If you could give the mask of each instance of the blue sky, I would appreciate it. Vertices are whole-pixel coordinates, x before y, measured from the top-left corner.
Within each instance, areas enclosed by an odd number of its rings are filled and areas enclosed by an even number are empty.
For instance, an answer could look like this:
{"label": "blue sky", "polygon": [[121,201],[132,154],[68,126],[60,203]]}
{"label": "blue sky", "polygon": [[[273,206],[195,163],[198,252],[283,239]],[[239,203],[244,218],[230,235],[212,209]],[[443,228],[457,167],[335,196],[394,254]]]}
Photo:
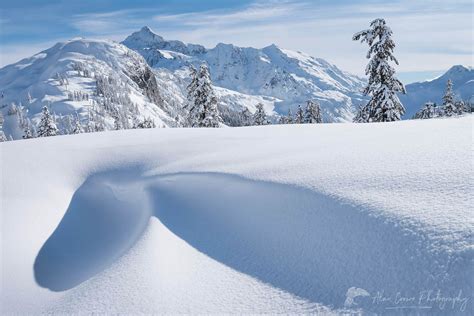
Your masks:
{"label": "blue sky", "polygon": [[4,0],[0,6],[0,66],[8,64],[47,48],[57,42],[80,36],[91,38],[108,38],[118,41],[147,24],[157,33],[167,38],[202,44],[210,48],[220,42],[231,43],[241,46],[263,47],[273,43],[285,48],[302,51],[314,56],[323,58],[343,69],[362,76],[366,62],[366,46],[351,40],[352,34],[367,27],[371,19],[383,16],[392,28],[397,46],[395,53],[400,62],[398,69],[399,77],[405,82],[428,79],[440,74],[454,64],[473,65],[473,41],[472,2],[463,0],[452,1],[442,0],[395,0],[388,2],[376,0],[334,1],[325,0],[319,1],[252,0],[246,1],[224,0],[158,0],[154,1],[140,0],[131,1],[117,0],[96,1],[86,0],[79,1],[53,0],[22,0],[10,1]]}

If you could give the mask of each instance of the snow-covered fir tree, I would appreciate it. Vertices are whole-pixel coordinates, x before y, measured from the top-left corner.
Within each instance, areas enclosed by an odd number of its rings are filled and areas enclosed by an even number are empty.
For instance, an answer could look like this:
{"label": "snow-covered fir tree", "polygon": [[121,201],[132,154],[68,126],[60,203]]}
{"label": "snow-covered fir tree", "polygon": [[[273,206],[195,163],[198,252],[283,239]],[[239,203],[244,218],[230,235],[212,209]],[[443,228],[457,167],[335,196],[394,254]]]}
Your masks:
{"label": "snow-covered fir tree", "polygon": [[77,134],[84,133],[84,130],[80,122],[79,118],[76,113],[76,116],[74,117],[73,126],[71,132],[71,134]]}
{"label": "snow-covered fir tree", "polygon": [[190,111],[190,110],[194,105],[194,101],[195,95],[198,85],[198,73],[196,69],[192,64],[189,68],[190,76],[191,80],[190,82],[187,86],[187,102],[185,107]]}
{"label": "snow-covered fir tree", "polygon": [[16,104],[15,103],[11,103],[10,107],[8,108],[7,115],[11,116],[12,115],[16,115],[18,111],[18,108]]}
{"label": "snow-covered fir tree", "polygon": [[62,121],[63,121],[63,126],[64,134],[72,134],[73,124],[74,124],[73,122],[74,120],[72,115],[66,115]]}
{"label": "snow-covered fir tree", "polygon": [[254,114],[253,119],[254,125],[265,125],[269,124],[268,119],[267,121],[267,116],[265,111],[264,106],[262,103],[258,103],[256,106],[256,110]]}
{"label": "snow-covered fir tree", "polygon": [[122,123],[122,119],[118,111],[117,111],[112,114],[112,118],[114,119],[114,130],[119,130],[123,128]]}
{"label": "snow-covered fir tree", "polygon": [[7,140],[7,139],[4,133],[3,128],[4,118],[2,113],[0,111],[0,142],[3,142]]}
{"label": "snow-covered fir tree", "polygon": [[419,112],[416,113],[414,118],[419,119],[429,119],[434,117],[435,115],[435,104],[432,102],[427,102],[422,108]]}
{"label": "snow-covered fir tree", "polygon": [[241,112],[240,114],[241,118],[242,126],[249,126],[253,125],[253,116],[251,112],[245,107]]}
{"label": "snow-covered fir tree", "polygon": [[304,112],[301,106],[302,105],[298,105],[297,112],[296,110],[294,122],[296,124],[300,124],[304,123]]}
{"label": "snow-covered fir tree", "polygon": [[466,111],[466,106],[464,102],[465,101],[458,101],[455,103],[456,111],[457,109],[457,114],[460,115],[464,114]]}
{"label": "snow-covered fir tree", "polygon": [[24,133],[22,137],[24,138],[22,139],[28,139],[36,137],[30,120],[28,118],[24,127]]}
{"label": "snow-covered fir tree", "polygon": [[456,114],[456,108],[454,100],[454,95],[452,89],[453,85],[451,80],[449,79],[446,86],[446,91],[443,97],[443,111],[445,116],[452,116]]}
{"label": "snow-covered fir tree", "polygon": [[321,112],[320,104],[316,101],[308,100],[306,106],[305,111],[304,122],[307,123],[311,124],[316,123],[322,123],[322,119]]}
{"label": "snow-covered fir tree", "polygon": [[27,139],[34,138],[33,134],[30,128],[29,127],[25,127],[24,133],[22,137],[23,139]]}
{"label": "snow-covered fir tree", "polygon": [[291,109],[289,109],[287,115],[286,120],[286,124],[293,124],[294,122],[293,114],[292,113]]}
{"label": "snow-covered fir tree", "polygon": [[156,125],[153,119],[149,118],[145,118],[137,124],[135,128],[145,129],[148,128],[155,128],[156,126]]}
{"label": "snow-covered fir tree", "polygon": [[85,132],[87,133],[91,133],[95,131],[95,120],[93,112],[89,109],[88,112],[86,125],[84,129]]}
{"label": "snow-covered fir tree", "polygon": [[[219,127],[219,124],[222,120],[219,114],[217,104],[217,98],[212,87],[212,85],[209,70],[206,64],[202,64],[198,72],[195,72],[195,76],[188,87],[188,97],[189,125],[193,127]],[[191,70],[191,74],[193,75],[193,70]]]}
{"label": "snow-covered fir tree", "polygon": [[[395,70],[390,64],[391,61],[398,65],[398,61],[393,54],[395,44],[392,38],[392,31],[386,24],[385,20],[380,18],[373,20],[370,24],[370,28],[357,33],[353,36],[353,40],[365,42],[369,45],[369,50],[366,57],[370,60],[365,72],[370,77],[363,94],[371,96],[371,100],[367,103],[367,108],[361,109],[368,114],[367,122],[384,122],[400,120],[402,115],[405,113],[405,109],[397,96],[397,92],[406,93],[404,86],[395,76]],[[358,115],[360,121],[366,115]]]}
{"label": "snow-covered fir tree", "polygon": [[287,121],[287,117],[283,115],[281,116],[280,117],[278,121],[278,124],[285,124],[289,123]]}
{"label": "snow-covered fir tree", "polygon": [[364,123],[369,122],[369,115],[368,104],[364,105],[359,105],[359,107],[355,116],[353,120],[353,122],[358,123]]}
{"label": "snow-covered fir tree", "polygon": [[43,137],[56,136],[58,133],[58,129],[54,121],[54,119],[50,113],[48,108],[47,106],[43,106],[41,118],[38,128],[38,132],[37,130],[38,137]]}

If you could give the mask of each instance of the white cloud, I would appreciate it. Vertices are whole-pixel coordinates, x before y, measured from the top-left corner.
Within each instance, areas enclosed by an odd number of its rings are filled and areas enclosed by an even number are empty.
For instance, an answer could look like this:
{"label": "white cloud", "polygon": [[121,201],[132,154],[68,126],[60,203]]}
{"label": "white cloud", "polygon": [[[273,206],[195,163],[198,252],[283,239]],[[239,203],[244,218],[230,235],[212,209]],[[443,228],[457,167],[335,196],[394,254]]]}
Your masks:
{"label": "white cloud", "polygon": [[139,16],[145,16],[146,11],[142,9],[131,9],[129,10],[120,10],[102,13],[94,13],[74,15],[71,20],[71,25],[82,33],[91,34],[98,34],[105,35],[119,32],[124,33],[124,25],[127,25],[126,29],[130,28],[134,26],[143,24],[147,19]]}
{"label": "white cloud", "polygon": [[5,45],[0,45],[0,67],[1,67],[17,62],[22,59],[32,56],[39,52],[47,49],[54,45],[57,42],[44,42],[40,43],[19,44]]}
{"label": "white cloud", "polygon": [[247,23],[251,22],[256,23],[263,21],[273,20],[279,18],[284,18],[289,16],[293,13],[297,13],[297,9],[303,5],[296,3],[280,3],[256,3],[246,8],[236,11],[230,12],[222,11],[212,11],[189,13],[170,15],[156,15],[153,19],[157,22],[164,23],[179,23],[183,26],[195,27],[224,26],[241,26],[242,23]]}
{"label": "white cloud", "polygon": [[[108,38],[119,41],[144,25],[149,25],[165,38],[200,44],[211,47],[220,42],[232,43],[241,46],[263,47],[274,43],[285,48],[302,51],[314,56],[323,58],[345,70],[362,75],[367,61],[365,57],[367,46],[351,40],[353,33],[368,27],[369,22],[375,17],[384,17],[392,28],[397,45],[395,53],[401,63],[397,70],[401,72],[414,72],[446,69],[455,64],[472,65],[473,46],[472,13],[472,3],[462,0],[454,2],[435,0],[427,1],[421,0],[417,1],[401,0],[389,3],[326,3],[286,1],[258,1],[244,8],[229,10],[219,10],[174,14],[157,14],[155,9],[122,10],[103,13],[82,14],[73,16],[70,22],[82,35],[100,38]],[[3,48],[1,65],[37,53],[36,47],[47,48],[46,45],[14,45]]]}
{"label": "white cloud", "polygon": [[320,6],[310,3],[293,3],[285,2],[259,3],[246,8],[231,12],[225,11],[212,11],[172,15],[154,15],[155,28],[162,36],[212,46],[219,42],[233,43],[242,46],[252,46],[261,47],[274,43],[286,48],[303,51],[317,57],[325,58],[344,69],[362,75],[366,64],[365,53],[367,48],[362,44],[350,41],[353,33],[367,27],[372,18],[384,16],[394,31],[394,37],[397,43],[396,53],[400,61],[399,71],[417,71],[436,70],[456,64],[472,64],[472,32],[471,11],[462,10],[464,2],[458,2],[457,6],[439,1],[425,2],[402,1],[394,3],[374,4],[355,4]]}

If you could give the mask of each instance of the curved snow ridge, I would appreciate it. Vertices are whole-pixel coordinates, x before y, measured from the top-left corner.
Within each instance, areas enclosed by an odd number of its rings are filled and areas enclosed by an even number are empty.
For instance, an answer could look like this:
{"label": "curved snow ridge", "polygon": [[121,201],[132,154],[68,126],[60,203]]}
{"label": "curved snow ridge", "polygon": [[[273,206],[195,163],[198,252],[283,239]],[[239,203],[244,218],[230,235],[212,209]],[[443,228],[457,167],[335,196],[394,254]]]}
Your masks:
{"label": "curved snow ridge", "polygon": [[[154,268],[155,273],[145,282],[149,293],[174,291],[177,296],[184,295],[181,280],[184,288],[201,287],[214,288],[199,298],[195,295],[183,296],[174,310],[158,295],[151,295],[145,306],[166,307],[168,312],[224,312],[227,304],[217,304],[236,296],[248,304],[239,310],[246,312],[267,312],[276,290],[285,293],[275,305],[295,307],[292,311],[301,312],[317,308],[329,312],[328,306],[343,308],[348,289],[355,287],[363,289],[372,295],[382,291],[388,295],[399,292],[406,296],[417,296],[421,290],[440,289],[448,296],[456,296],[460,289],[466,295],[472,292],[469,273],[473,257],[473,252],[454,253],[449,247],[433,247],[432,240],[421,231],[412,230],[381,216],[375,216],[367,209],[343,203],[329,196],[288,185],[246,179],[238,176],[216,173],[183,173],[146,177],[134,171],[108,172],[92,176],[77,190],[61,223],[42,248],[35,261],[35,278],[40,285],[56,291],[70,289],[83,282],[88,281],[68,292],[69,298],[76,291],[87,289],[88,295],[73,299],[86,300],[102,287],[112,287],[115,281],[104,269],[111,266],[112,271],[126,262],[141,262],[143,269]],[[186,245],[186,250],[169,250],[160,256],[164,246],[141,251],[133,245],[147,234],[150,216],[157,217],[160,231],[166,231],[166,237]],[[143,283],[129,281],[117,289],[119,297],[134,297],[143,293]],[[386,304],[375,304],[368,298],[358,300],[359,307],[369,311],[385,311]],[[204,272],[191,264],[180,270],[184,262],[202,262],[204,259],[210,271]],[[260,296],[250,293],[247,286],[253,281],[261,285]],[[214,269],[223,269],[221,281],[201,276],[213,273]],[[131,264],[121,278],[137,274],[130,270],[138,269]],[[148,256],[154,251],[152,259],[142,259]],[[169,262],[170,251],[175,261]]]}

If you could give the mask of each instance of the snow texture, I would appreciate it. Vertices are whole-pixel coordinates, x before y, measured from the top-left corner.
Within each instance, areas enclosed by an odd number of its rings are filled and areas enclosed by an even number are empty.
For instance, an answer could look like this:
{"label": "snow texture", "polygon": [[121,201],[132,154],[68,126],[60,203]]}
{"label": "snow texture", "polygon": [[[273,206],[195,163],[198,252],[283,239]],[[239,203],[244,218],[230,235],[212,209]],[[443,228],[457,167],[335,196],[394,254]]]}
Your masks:
{"label": "snow texture", "polygon": [[[472,116],[454,118],[366,124],[303,124],[225,129],[158,129],[132,130],[50,137],[0,144],[1,163],[2,235],[1,314],[154,313],[308,313],[337,314],[360,309],[366,312],[386,313],[387,304],[373,304],[372,299],[356,293],[418,295],[421,290],[440,290],[447,298],[460,294],[469,298],[464,314],[472,310],[473,227],[472,202]],[[463,314],[459,306],[442,308],[433,303],[427,314]]]}

